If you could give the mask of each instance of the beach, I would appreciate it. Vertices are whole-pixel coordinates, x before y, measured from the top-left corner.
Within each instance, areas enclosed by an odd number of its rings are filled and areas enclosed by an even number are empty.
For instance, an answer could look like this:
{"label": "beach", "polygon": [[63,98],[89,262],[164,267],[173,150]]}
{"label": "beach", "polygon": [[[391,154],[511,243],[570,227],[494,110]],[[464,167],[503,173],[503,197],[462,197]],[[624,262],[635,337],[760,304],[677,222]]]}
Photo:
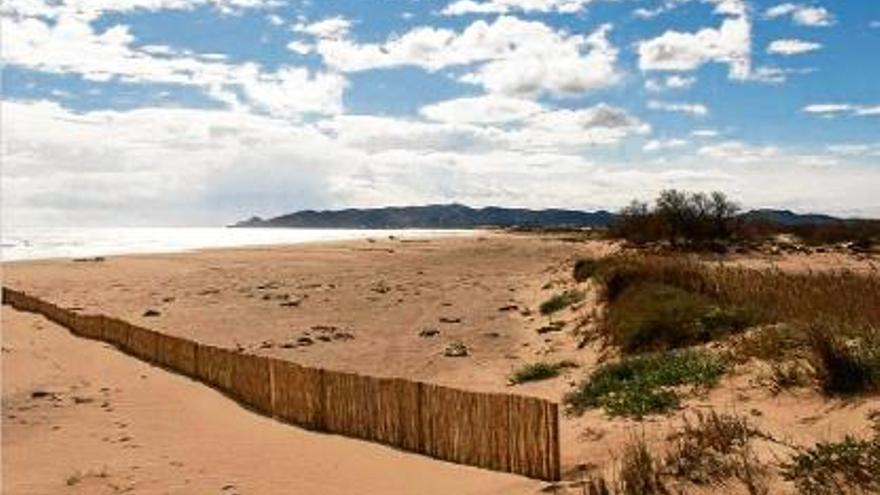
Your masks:
{"label": "beach", "polygon": [[[316,367],[376,376],[399,377],[471,390],[531,395],[559,402],[572,385],[613,355],[600,341],[585,339],[595,321],[597,304],[593,281],[575,282],[570,275],[575,260],[582,257],[600,257],[621,249],[617,243],[576,239],[562,235],[485,233],[468,237],[408,239],[388,237],[302,245],[219,249],[191,252],[107,257],[96,260],[39,260],[4,264],[4,284],[85,314],[98,313],[119,318],[167,334]],[[297,493],[348,493],[353,485],[362,493],[497,493],[536,493],[545,483],[442,462],[354,440],[308,432],[255,415],[204,386],[137,361],[98,343],[75,338],[48,321],[4,308],[4,484],[15,493],[29,493],[26,488],[43,479],[62,492],[88,486],[138,486],[137,493],[238,493],[265,493],[282,484],[304,487]],[[871,400],[826,400],[810,389],[780,396],[754,385],[755,369],[736,369],[713,390],[688,400],[684,409],[647,421],[607,417],[600,409],[561,418],[562,470],[567,481],[609,468],[627,439],[638,433],[660,445],[686,412],[716,410],[748,414],[760,426],[789,442],[807,442],[867,431]],[[508,379],[515,368],[540,360],[570,360],[578,365],[554,379],[512,386]],[[586,299],[551,316],[541,316],[537,307],[551,295],[574,288],[585,291]],[[769,461],[781,451],[778,444],[763,442],[759,453]],[[466,356],[447,356],[451,344],[463,344]],[[68,487],[64,478],[80,472],[84,480]],[[405,480],[433,480],[416,489]],[[36,399],[31,394],[43,388],[53,395]],[[55,448],[54,438],[64,438],[65,448]],[[139,425],[137,433],[115,424]],[[782,266],[801,266],[788,257]],[[77,405],[79,395],[91,400]]]}

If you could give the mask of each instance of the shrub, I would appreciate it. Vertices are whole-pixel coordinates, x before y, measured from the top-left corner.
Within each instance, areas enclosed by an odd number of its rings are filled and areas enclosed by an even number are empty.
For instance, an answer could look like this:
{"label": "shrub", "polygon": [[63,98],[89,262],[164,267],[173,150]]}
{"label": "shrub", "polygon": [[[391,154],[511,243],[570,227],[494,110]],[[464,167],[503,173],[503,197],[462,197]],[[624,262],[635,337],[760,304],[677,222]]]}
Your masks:
{"label": "shrub", "polygon": [[518,384],[531,381],[537,381],[557,377],[564,368],[573,368],[578,366],[576,363],[566,360],[555,362],[538,362],[525,365],[514,372],[510,378],[510,382],[514,384]]}
{"label": "shrub", "polygon": [[597,260],[588,258],[581,258],[576,261],[573,270],[573,277],[577,283],[583,282],[593,277],[599,266],[599,262]]}
{"label": "shrub", "polygon": [[706,296],[661,283],[647,282],[627,287],[610,305],[608,311],[607,326],[613,341],[625,352],[633,352],[649,350],[662,350],[707,342],[726,334],[743,329],[752,323],[752,318],[744,311],[733,310],[719,306]]}
{"label": "shrub", "polygon": [[624,445],[623,454],[618,463],[619,465],[613,478],[608,482],[604,476],[590,477],[582,487],[582,494],[588,495],[667,495],[672,493],[665,485],[662,479],[661,466],[654,458],[642,436],[632,435],[630,440]]}
{"label": "shrub", "polygon": [[799,492],[806,495],[833,495],[847,493],[880,493],[880,435],[875,434],[873,438],[862,440],[849,436],[838,442],[821,442],[810,448],[793,456],[791,460],[782,466],[783,478],[794,483]]}
{"label": "shrub", "polygon": [[677,351],[626,358],[619,362],[599,367],[573,391],[563,397],[569,413],[579,414],[589,408],[602,407],[611,415],[641,417],[648,414],[664,412],[678,406],[680,401],[678,393],[668,388],[683,385],[713,386],[725,371],[725,363],[717,356],[711,353],[694,351]]}
{"label": "shrub", "polygon": [[610,234],[638,243],[652,242],[663,240],[675,247],[700,248],[731,239],[735,230],[735,220],[739,207],[720,192],[714,192],[708,195],[703,193],[691,193],[674,190],[665,190],[656,198],[654,207],[635,201],[618,213],[617,220],[610,230]]}
{"label": "shrub", "polygon": [[717,413],[713,410],[709,415],[697,413],[695,422],[686,417],[684,427],[672,436],[674,443],[673,447],[666,456],[664,465],[669,474],[697,484],[711,484],[725,481],[733,477],[737,478],[748,487],[751,494],[765,492],[766,469],[760,466],[751,449],[751,439],[758,433],[749,423],[747,419],[739,416]]}
{"label": "shrub", "polygon": [[809,329],[809,342],[813,355],[813,362],[823,390],[829,394],[856,394],[880,388],[880,338],[874,330],[866,331],[864,335],[845,341],[843,332],[833,332],[825,327]]}
{"label": "shrub", "polygon": [[585,298],[585,294],[581,291],[575,290],[570,290],[554,296],[541,304],[539,308],[541,315],[549,315],[559,311],[573,304],[575,304],[581,301]]}
{"label": "shrub", "polygon": [[804,386],[809,384],[811,376],[810,371],[801,361],[795,360],[794,361],[774,362],[771,365],[771,372],[770,379],[772,380],[773,390],[777,393],[783,390]]}
{"label": "shrub", "polygon": [[649,451],[643,437],[634,437],[624,448],[620,469],[617,493],[624,495],[661,495],[670,493],[662,481],[658,464]]}

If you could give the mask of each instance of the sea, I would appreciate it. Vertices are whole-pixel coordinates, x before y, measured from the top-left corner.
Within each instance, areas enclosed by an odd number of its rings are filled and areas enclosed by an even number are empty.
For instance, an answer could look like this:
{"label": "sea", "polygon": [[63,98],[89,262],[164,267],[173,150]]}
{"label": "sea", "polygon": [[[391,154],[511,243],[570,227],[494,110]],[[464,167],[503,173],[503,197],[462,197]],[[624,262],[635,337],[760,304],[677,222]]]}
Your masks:
{"label": "sea", "polygon": [[11,261],[62,258],[80,258],[132,254],[184,252],[202,249],[259,246],[291,245],[327,241],[354,240],[370,238],[379,239],[393,237],[404,239],[475,235],[476,230],[430,230],[416,229],[394,230],[346,229],[254,228],[192,227],[175,227],[149,228],[145,227],[113,228],[109,227],[89,228],[57,227],[11,227],[0,230],[0,260]]}

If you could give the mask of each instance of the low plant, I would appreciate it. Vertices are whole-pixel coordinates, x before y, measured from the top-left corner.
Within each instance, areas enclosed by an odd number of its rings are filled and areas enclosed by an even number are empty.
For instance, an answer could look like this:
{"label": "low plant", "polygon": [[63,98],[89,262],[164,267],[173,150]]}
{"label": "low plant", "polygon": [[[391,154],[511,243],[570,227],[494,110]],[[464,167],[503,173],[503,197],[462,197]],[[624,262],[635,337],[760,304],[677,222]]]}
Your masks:
{"label": "low plant", "polygon": [[559,375],[564,369],[578,367],[577,363],[567,360],[553,362],[539,362],[527,364],[514,371],[510,378],[510,382],[514,384],[519,384],[532,381],[538,381],[553,378]]}
{"label": "low plant", "polygon": [[541,304],[539,308],[541,315],[550,315],[574,304],[581,302],[585,297],[584,292],[577,290],[571,290],[555,295]]}
{"label": "low plant", "polygon": [[750,331],[737,341],[734,347],[735,358],[740,362],[744,362],[750,358],[755,358],[767,361],[781,361],[804,357],[808,354],[804,352],[807,341],[806,336],[802,330],[787,324],[777,324],[758,327]]}
{"label": "low plant", "polygon": [[875,434],[872,438],[862,440],[848,435],[843,440],[835,442],[820,442],[812,447],[794,455],[791,460],[782,466],[783,478],[794,483],[799,492],[804,495],[833,495],[850,493],[857,494],[880,493],[880,434]]}
{"label": "low plant", "polygon": [[841,394],[845,395],[861,393],[880,389],[880,336],[877,330],[871,329],[856,333],[848,338],[845,332],[834,332],[825,327],[814,327],[809,331],[809,343],[813,356],[813,365],[816,370],[823,391],[829,394]]}
{"label": "low plant", "polygon": [[750,493],[766,493],[767,470],[756,459],[751,448],[751,440],[758,433],[744,417],[712,411],[708,414],[697,413],[694,420],[686,416],[683,428],[672,436],[674,444],[667,454],[663,466],[671,476],[697,484],[706,485],[725,482],[734,477],[747,486]]}
{"label": "low plant", "polygon": [[583,282],[593,277],[599,268],[599,263],[596,259],[588,258],[581,258],[576,261],[573,270],[573,277],[577,283]]}
{"label": "low plant", "polygon": [[704,343],[743,329],[752,324],[754,319],[748,312],[719,305],[707,296],[687,291],[671,285],[653,282],[645,282],[632,285],[621,292],[609,305],[606,325],[612,341],[625,352],[637,352],[663,350]]}
{"label": "low plant", "polygon": [[660,463],[656,461],[649,450],[643,436],[634,436],[624,448],[618,479],[617,493],[621,495],[664,495],[670,493],[661,478]]}
{"label": "low plant", "polygon": [[679,393],[671,388],[686,385],[709,387],[715,385],[725,370],[725,363],[719,356],[705,351],[688,350],[644,355],[626,358],[616,363],[601,365],[573,391],[563,397],[568,410],[571,414],[580,414],[587,409],[601,407],[613,416],[628,416],[640,418],[647,414],[662,413],[678,406],[680,402]]}
{"label": "low plant", "polygon": [[770,365],[770,379],[772,383],[773,391],[777,393],[781,391],[808,385],[811,381],[811,370],[802,362],[798,360],[773,362]]}
{"label": "low plant", "polygon": [[616,471],[610,479],[600,474],[587,479],[582,486],[582,494],[587,495],[668,495],[672,493],[664,483],[661,463],[656,460],[648,448],[643,436],[633,434],[630,439],[624,446],[621,458],[616,463]]}

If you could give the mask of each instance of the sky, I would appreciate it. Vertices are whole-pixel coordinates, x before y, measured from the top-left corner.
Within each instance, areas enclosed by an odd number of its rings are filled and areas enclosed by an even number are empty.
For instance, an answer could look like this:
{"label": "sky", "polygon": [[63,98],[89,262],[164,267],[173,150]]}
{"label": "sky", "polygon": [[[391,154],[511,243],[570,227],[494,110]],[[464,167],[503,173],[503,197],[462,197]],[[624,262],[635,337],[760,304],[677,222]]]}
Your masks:
{"label": "sky", "polygon": [[4,225],[121,226],[223,225],[254,215],[269,217],[296,210],[446,203],[544,208],[617,209],[633,199],[651,199],[660,189],[722,190],[748,208],[770,207],[853,216],[880,216],[880,0],[434,0],[5,0],[2,4],[2,220]]}

